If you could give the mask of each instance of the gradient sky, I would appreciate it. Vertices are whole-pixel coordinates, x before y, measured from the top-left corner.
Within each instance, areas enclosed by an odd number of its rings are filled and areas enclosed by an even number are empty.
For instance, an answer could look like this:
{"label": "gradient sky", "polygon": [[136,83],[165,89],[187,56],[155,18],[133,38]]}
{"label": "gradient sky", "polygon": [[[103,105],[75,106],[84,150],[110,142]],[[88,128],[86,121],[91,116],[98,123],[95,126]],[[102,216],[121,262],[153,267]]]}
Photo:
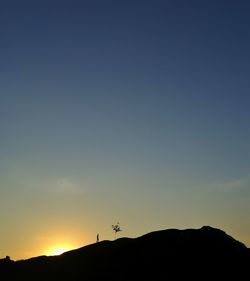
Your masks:
{"label": "gradient sky", "polygon": [[198,228],[207,224],[222,229],[250,247],[250,169],[250,109],[250,86],[249,82],[250,52],[250,2],[246,0],[104,0],[17,1],[1,1],[0,6],[0,251],[0,258],[8,255],[16,259],[46,254],[49,248],[64,245],[73,248],[95,242],[96,233],[100,233],[100,239],[114,239],[111,225],[119,221],[124,229],[120,236],[136,237],[150,231],[168,228]]}

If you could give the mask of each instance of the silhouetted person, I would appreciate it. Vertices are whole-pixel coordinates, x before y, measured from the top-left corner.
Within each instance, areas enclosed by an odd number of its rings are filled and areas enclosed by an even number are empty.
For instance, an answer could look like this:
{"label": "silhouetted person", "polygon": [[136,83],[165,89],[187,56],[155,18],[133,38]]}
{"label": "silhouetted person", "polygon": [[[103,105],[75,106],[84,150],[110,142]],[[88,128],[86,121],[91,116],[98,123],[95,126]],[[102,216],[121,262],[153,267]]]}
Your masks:
{"label": "silhouetted person", "polygon": [[97,234],[97,238],[96,242],[99,242],[99,233]]}

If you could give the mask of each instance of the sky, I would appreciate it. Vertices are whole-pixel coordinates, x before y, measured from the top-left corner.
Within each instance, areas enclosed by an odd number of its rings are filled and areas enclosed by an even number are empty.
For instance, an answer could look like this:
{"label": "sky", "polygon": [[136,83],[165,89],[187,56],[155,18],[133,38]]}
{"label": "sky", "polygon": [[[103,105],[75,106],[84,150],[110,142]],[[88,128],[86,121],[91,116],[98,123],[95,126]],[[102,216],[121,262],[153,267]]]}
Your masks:
{"label": "sky", "polygon": [[249,72],[250,58],[250,3],[246,0],[104,0],[58,0],[16,1],[0,2],[0,231],[0,257],[10,256],[14,259],[21,259],[50,253],[51,248],[76,248],[95,242],[98,232],[101,240],[115,240],[111,225],[119,222],[123,231],[116,236],[136,237],[152,231],[169,228],[199,228],[206,224],[219,228],[250,247],[250,187],[250,126],[250,95]]}

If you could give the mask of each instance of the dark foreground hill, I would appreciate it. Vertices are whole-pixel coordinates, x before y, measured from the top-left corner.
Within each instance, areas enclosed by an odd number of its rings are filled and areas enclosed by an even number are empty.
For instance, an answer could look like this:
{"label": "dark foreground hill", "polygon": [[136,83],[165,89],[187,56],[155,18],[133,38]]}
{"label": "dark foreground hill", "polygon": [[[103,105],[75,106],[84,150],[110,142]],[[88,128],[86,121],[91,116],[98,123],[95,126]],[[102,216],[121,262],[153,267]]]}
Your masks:
{"label": "dark foreground hill", "polygon": [[222,231],[211,227],[206,226],[199,229],[194,229],[180,230],[172,229],[153,232],[135,239],[127,238],[123,238],[112,241],[104,241],[71,251],[65,253],[60,256],[48,257],[44,256],[22,261],[15,262],[5,259],[0,261],[0,280],[7,281],[25,280],[42,281],[48,280],[97,281],[107,280],[111,281],[126,280],[130,281],[137,280],[228,280],[246,281],[250,279],[249,269],[250,263],[250,250],[243,244],[237,241]]}

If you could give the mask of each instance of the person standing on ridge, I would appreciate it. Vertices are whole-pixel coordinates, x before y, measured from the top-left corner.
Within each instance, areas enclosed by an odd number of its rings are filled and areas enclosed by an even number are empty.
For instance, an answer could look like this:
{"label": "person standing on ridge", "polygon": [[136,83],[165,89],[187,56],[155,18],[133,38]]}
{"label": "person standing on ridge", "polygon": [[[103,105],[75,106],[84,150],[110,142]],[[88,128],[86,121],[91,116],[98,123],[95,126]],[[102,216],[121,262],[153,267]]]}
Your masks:
{"label": "person standing on ridge", "polygon": [[97,239],[96,241],[98,244],[99,240],[99,233],[97,233]]}

